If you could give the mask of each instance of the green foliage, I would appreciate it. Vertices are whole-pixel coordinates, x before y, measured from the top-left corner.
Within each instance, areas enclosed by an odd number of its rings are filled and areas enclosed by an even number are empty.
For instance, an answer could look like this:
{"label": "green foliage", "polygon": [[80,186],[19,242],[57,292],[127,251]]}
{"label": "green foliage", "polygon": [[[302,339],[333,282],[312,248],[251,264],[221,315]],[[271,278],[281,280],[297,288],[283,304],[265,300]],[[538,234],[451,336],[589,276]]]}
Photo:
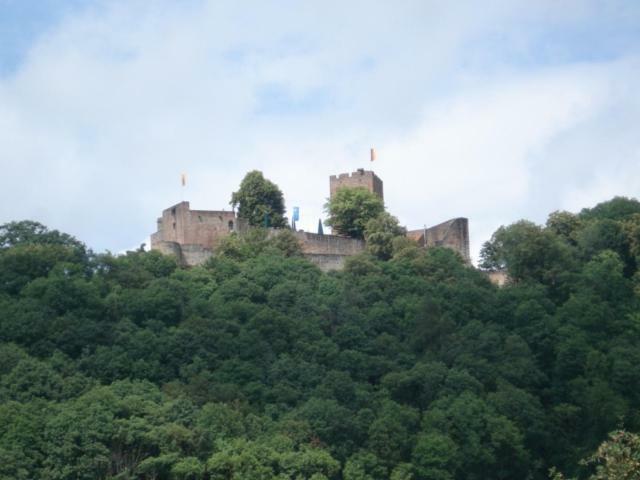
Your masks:
{"label": "green foliage", "polygon": [[[584,465],[595,467],[595,472],[587,478],[590,480],[636,480],[640,479],[640,438],[638,435],[624,431],[615,431],[610,434],[608,439],[602,443],[594,454],[581,462]],[[554,480],[563,480],[566,478],[553,467],[550,472],[550,478]]]}
{"label": "green foliage", "polygon": [[[362,230],[372,249],[349,259],[344,271],[325,274],[302,257],[293,232],[255,229],[247,236],[230,236],[207,266],[186,269],[156,252],[129,252],[122,256],[87,254],[74,240],[30,224],[8,228],[0,256],[0,479],[97,479],[391,479],[395,480],[547,478],[551,466],[575,478],[632,478],[637,460],[637,435],[617,432],[603,445],[608,433],[624,425],[629,432],[640,431],[640,275],[636,269],[640,245],[640,219],[634,201],[617,199],[576,215],[556,211],[544,227],[522,221],[498,230],[483,252],[486,268],[506,268],[513,282],[499,289],[448,248],[420,249],[398,234],[397,221],[380,210]],[[579,461],[602,444],[597,454],[586,462]]]}
{"label": "green foliage", "polygon": [[367,243],[367,249],[373,255],[383,260],[387,260],[391,258],[395,250],[394,245],[394,240],[405,235],[407,229],[400,227],[398,219],[386,212],[383,213],[374,218],[372,218],[366,223],[365,228],[364,237]]}
{"label": "green foliage", "polygon": [[448,436],[436,432],[431,433],[424,433],[419,436],[413,451],[413,462],[417,479],[451,480],[455,478],[454,472],[458,470],[460,461],[459,456],[458,447],[454,441]]}
{"label": "green foliage", "polygon": [[[355,238],[364,238],[366,227],[369,221],[378,217],[384,212],[384,205],[382,199],[375,194],[363,188],[340,188],[324,207],[329,216],[324,224],[332,227],[334,233]],[[376,226],[377,230],[386,230],[386,226],[392,222],[393,217],[386,217],[386,220],[382,221],[380,227]]]}
{"label": "green foliage", "polygon": [[171,471],[176,480],[197,480],[202,478],[205,471],[205,467],[199,459],[195,457],[184,457],[178,461],[172,466]]}
{"label": "green foliage", "polygon": [[500,227],[493,235],[490,241],[484,244],[481,253],[481,267],[490,270],[496,270],[507,269],[510,278],[514,281],[534,281],[549,285],[554,285],[559,282],[562,275],[573,270],[573,263],[572,253],[567,244],[549,230],[544,229],[528,221],[521,221],[507,227]]}
{"label": "green foliage", "polygon": [[580,230],[582,222],[579,216],[569,212],[563,211],[557,211],[551,213],[548,217],[545,227],[555,235],[562,238],[569,243],[575,245],[576,241],[576,233]]}
{"label": "green foliage", "polygon": [[237,440],[222,443],[218,446],[218,451],[211,456],[207,463],[211,479],[231,480],[310,479],[324,479],[335,478],[340,464],[325,451],[304,444],[297,447],[289,438],[275,436],[268,440],[256,441]]}
{"label": "green foliage", "polygon": [[264,254],[281,255],[287,257],[301,256],[301,246],[294,233],[287,229],[275,231],[259,228],[255,228],[242,235],[232,234],[222,239],[217,249],[217,255],[240,261],[244,261],[258,256]]}
{"label": "green foliage", "polygon": [[374,480],[380,478],[384,478],[388,477],[388,470],[380,460],[372,453],[364,451],[360,451],[349,458],[345,465],[343,473],[344,480]]}
{"label": "green foliage", "polygon": [[640,213],[640,203],[638,200],[625,197],[614,197],[613,199],[599,204],[592,208],[585,208],[580,213],[579,217],[586,220],[599,219],[607,219],[619,221]]}
{"label": "green foliage", "polygon": [[12,222],[6,224],[0,225],[0,249],[15,247],[21,245],[58,245],[85,252],[85,245],[66,233],[62,233],[56,230],[49,230],[46,226],[34,221],[24,220],[26,221]]}
{"label": "green foliage", "polygon": [[235,208],[238,207],[238,216],[248,221],[249,225],[259,227],[268,227],[281,228],[287,226],[287,220],[285,216],[285,212],[284,199],[281,190],[272,182],[264,178],[262,172],[254,170],[246,174],[241,183],[238,191],[233,193],[230,204]]}
{"label": "green foliage", "polygon": [[445,471],[456,474],[453,478],[459,478],[464,471],[465,478],[484,478],[484,472],[491,471],[493,478],[499,479],[503,478],[524,477],[528,460],[523,444],[522,433],[512,421],[496,412],[484,401],[476,395],[466,391],[454,399],[444,398],[432,405],[426,413],[423,420],[423,430],[427,432],[438,431],[442,436],[428,436],[422,438],[421,446],[428,461],[424,466],[425,470]]}

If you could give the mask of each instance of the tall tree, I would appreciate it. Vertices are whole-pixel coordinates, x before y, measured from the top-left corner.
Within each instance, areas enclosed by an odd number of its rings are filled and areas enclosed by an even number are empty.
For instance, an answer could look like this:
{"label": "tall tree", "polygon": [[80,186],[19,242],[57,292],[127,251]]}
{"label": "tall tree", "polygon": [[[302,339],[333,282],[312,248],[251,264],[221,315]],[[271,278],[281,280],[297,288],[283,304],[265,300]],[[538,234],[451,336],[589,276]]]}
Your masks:
{"label": "tall tree", "polygon": [[386,212],[383,213],[374,218],[370,219],[365,226],[364,236],[367,243],[367,249],[374,255],[383,260],[387,260],[391,258],[393,251],[394,239],[406,235],[406,229],[400,226],[397,218]]}
{"label": "tall tree", "polygon": [[516,281],[533,280],[548,284],[554,284],[560,275],[573,269],[573,260],[569,246],[552,232],[528,221],[522,220],[506,227],[500,227],[493,235],[490,241],[484,243],[480,254],[481,258],[480,267],[491,270],[506,268],[511,278]]}
{"label": "tall tree", "polygon": [[230,204],[235,208],[238,207],[238,216],[248,221],[251,226],[266,226],[278,228],[284,228],[287,224],[283,195],[278,186],[263,176],[262,172],[255,170],[246,174],[237,192],[233,192]]}
{"label": "tall tree", "polygon": [[363,188],[340,188],[335,194],[325,205],[325,209],[328,213],[328,217],[325,223],[333,228],[333,232],[343,235],[349,236],[355,238],[364,238],[365,231],[367,223],[372,219],[379,217],[384,211],[384,205],[382,200],[375,194]]}
{"label": "tall tree", "polygon": [[20,245],[60,245],[73,248],[84,252],[86,248],[83,243],[68,234],[59,232],[58,230],[50,230],[44,225],[38,222],[29,220],[15,221],[0,225],[0,249],[12,247]]}

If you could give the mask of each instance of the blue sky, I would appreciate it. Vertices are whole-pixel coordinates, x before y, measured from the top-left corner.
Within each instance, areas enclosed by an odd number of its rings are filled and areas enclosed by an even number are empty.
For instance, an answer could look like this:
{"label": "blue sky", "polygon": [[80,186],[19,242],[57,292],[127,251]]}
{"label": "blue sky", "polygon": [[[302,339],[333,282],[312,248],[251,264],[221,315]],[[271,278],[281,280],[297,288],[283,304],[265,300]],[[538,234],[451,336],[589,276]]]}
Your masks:
{"label": "blue sky", "polygon": [[[328,190],[328,176],[362,167],[374,169],[384,180],[387,208],[411,229],[434,224],[458,215],[470,218],[473,255],[497,227],[525,217],[543,223],[548,213],[558,209],[576,210],[617,195],[639,196],[640,171],[640,1],[528,1],[446,2],[410,1],[296,2],[168,1],[0,0],[0,193],[0,223],[28,217],[76,235],[97,250],[120,251],[146,241],[161,210],[185,197],[194,208],[227,209],[230,195],[248,170],[260,169],[283,189],[289,209],[300,205],[302,227],[315,231]],[[378,158],[372,166],[367,159],[370,146],[377,148]],[[188,172],[188,187],[180,192],[180,172]]]}
{"label": "blue sky", "polygon": [[97,2],[90,2],[79,0],[0,0],[0,75],[6,75],[14,72],[24,60],[30,48],[40,37],[53,29],[68,15],[72,15],[87,7],[95,6]]}

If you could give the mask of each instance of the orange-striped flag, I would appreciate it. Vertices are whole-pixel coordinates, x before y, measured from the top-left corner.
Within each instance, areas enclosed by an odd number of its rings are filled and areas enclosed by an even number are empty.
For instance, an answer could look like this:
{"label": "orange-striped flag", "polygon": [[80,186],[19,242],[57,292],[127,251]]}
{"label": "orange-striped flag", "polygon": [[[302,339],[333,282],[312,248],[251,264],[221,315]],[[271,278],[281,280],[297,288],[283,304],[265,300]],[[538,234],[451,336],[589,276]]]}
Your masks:
{"label": "orange-striped flag", "polygon": [[371,147],[370,152],[370,161],[373,162],[376,158],[376,153],[373,147],[372,149]]}

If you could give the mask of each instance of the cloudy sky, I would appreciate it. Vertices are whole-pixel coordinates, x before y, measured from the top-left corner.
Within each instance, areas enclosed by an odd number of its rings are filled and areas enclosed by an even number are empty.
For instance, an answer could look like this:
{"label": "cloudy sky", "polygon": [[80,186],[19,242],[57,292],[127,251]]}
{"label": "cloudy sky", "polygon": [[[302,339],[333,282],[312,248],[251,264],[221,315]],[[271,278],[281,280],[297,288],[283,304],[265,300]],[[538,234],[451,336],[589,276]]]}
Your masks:
{"label": "cloudy sky", "polygon": [[[559,208],[575,211],[617,195],[640,196],[640,3],[636,1],[506,0],[484,1],[386,1],[0,0],[0,222],[31,218],[79,237],[95,250],[121,251],[141,244],[153,230],[160,211],[184,198],[198,209],[227,209],[230,195],[247,171],[258,168],[283,189],[288,207],[300,206],[302,228],[315,231],[328,191],[328,175],[362,168],[373,168],[384,181],[386,207],[411,229],[435,224],[456,216],[469,217],[473,256],[498,226],[524,218],[543,223],[548,213]],[[188,173],[188,186],[181,193],[180,172]],[[377,149],[377,161],[369,163],[369,147]]]}

